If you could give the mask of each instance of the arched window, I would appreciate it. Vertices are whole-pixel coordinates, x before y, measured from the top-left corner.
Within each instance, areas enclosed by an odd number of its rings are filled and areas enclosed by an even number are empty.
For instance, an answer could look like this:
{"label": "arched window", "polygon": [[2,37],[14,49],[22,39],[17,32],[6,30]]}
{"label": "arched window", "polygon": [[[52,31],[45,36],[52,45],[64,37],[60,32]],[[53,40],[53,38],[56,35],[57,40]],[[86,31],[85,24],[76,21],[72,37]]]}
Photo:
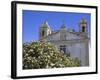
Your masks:
{"label": "arched window", "polygon": [[82,32],[85,32],[85,27],[83,25],[82,30]]}
{"label": "arched window", "polygon": [[44,36],[45,35],[45,31],[43,30],[42,32],[42,36]]}

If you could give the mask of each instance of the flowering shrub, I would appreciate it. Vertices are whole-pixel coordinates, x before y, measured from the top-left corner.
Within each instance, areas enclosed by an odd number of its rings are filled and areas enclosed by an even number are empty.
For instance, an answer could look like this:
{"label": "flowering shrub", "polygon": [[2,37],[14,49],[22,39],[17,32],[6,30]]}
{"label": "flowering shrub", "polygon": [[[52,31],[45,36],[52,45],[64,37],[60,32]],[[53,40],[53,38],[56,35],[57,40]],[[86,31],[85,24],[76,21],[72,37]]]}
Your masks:
{"label": "flowering shrub", "polygon": [[32,69],[47,68],[56,68],[69,67],[73,67],[80,66],[80,61],[78,59],[74,59],[69,56],[68,56],[65,54],[60,53],[55,46],[49,43],[37,42],[32,42],[28,43],[24,43],[23,46],[23,69]]}

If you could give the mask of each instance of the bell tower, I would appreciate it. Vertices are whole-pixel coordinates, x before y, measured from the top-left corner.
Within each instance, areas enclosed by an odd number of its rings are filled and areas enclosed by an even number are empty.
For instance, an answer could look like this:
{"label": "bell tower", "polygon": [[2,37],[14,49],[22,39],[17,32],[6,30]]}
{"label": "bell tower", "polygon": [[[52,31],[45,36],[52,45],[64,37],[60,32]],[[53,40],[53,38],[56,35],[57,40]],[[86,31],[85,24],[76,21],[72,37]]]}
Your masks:
{"label": "bell tower", "polygon": [[82,19],[79,24],[79,32],[86,33],[88,33],[88,29],[87,22],[85,19]]}
{"label": "bell tower", "polygon": [[41,26],[39,32],[39,40],[42,40],[43,39],[50,34],[51,34],[51,31],[50,26],[49,26],[47,21],[45,21]]}
{"label": "bell tower", "polygon": [[66,29],[65,25],[62,25],[60,29],[60,40],[66,40]]}

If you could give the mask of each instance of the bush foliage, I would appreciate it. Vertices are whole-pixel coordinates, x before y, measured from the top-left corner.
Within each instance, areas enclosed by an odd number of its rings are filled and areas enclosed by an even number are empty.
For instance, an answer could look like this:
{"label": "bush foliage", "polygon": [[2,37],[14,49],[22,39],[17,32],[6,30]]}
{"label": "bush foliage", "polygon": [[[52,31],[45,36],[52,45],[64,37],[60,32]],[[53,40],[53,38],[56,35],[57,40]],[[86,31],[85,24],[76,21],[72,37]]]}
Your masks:
{"label": "bush foliage", "polygon": [[47,68],[56,68],[71,67],[75,67],[80,66],[80,61],[78,59],[74,59],[69,56],[68,56],[65,54],[60,53],[55,46],[49,43],[37,42],[32,42],[28,43],[24,43],[23,46],[23,69],[32,69]]}

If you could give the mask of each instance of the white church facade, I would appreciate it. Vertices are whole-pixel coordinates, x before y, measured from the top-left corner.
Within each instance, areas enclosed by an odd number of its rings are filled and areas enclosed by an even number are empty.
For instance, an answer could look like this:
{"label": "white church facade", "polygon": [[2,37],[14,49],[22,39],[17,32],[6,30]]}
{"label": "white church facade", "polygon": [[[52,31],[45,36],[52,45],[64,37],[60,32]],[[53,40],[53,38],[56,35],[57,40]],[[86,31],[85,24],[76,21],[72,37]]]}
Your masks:
{"label": "white church facade", "polygon": [[53,44],[57,47],[59,51],[63,51],[63,53],[67,54],[74,58],[78,58],[81,62],[81,66],[89,66],[89,39],[88,32],[88,28],[87,24],[88,24],[86,20],[84,19],[82,19],[79,23],[79,31],[77,32],[73,30],[67,30],[66,26],[64,25],[62,25],[60,29],[56,31],[53,31],[49,25],[47,21],[42,24],[39,30],[39,38],[40,42],[42,40],[49,42]]}

